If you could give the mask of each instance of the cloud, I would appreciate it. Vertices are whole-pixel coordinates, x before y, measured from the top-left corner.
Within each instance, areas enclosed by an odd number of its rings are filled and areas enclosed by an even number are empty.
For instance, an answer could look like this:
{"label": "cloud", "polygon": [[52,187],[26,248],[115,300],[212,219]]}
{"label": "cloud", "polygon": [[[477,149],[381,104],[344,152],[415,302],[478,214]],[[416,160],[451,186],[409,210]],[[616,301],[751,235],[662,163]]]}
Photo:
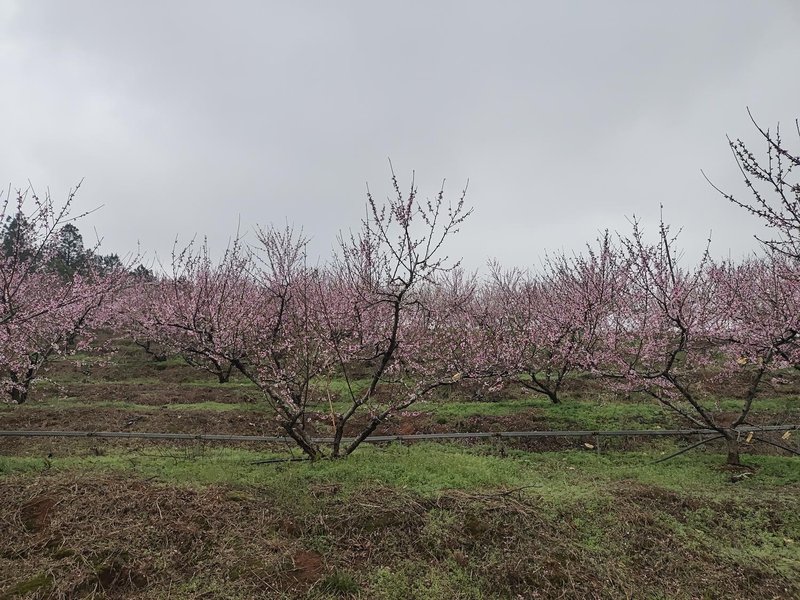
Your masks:
{"label": "cloud", "polygon": [[176,237],[208,234],[212,244],[223,245],[241,219],[242,225],[291,222],[304,226],[318,254],[327,254],[339,229],[357,226],[363,207],[366,180],[379,197],[389,191],[387,156],[406,181],[414,169],[422,194],[434,195],[445,177],[449,194],[457,196],[468,177],[476,216],[466,225],[450,251],[476,266],[493,256],[508,264],[532,263],[549,248],[579,249],[602,228],[624,229],[633,213],[653,222],[663,203],[668,220],[685,227],[684,241],[690,249],[700,248],[711,229],[718,253],[752,251],[756,223],[720,199],[699,175],[702,167],[726,190],[741,186],[723,135],[753,133],[744,109],[748,104],[766,124],[794,119],[800,84],[792,74],[800,51],[800,7],[791,2],[763,4],[718,1],[661,4],[576,2],[487,4],[474,2],[344,3],[69,2],[4,3],[0,12],[0,67],[8,79],[0,99],[0,127],[7,142],[0,148],[1,180],[20,186],[28,179],[58,195],[85,176],[78,208],[106,205],[85,223],[101,232],[109,251],[129,252],[140,239],[144,248],[164,255]]}

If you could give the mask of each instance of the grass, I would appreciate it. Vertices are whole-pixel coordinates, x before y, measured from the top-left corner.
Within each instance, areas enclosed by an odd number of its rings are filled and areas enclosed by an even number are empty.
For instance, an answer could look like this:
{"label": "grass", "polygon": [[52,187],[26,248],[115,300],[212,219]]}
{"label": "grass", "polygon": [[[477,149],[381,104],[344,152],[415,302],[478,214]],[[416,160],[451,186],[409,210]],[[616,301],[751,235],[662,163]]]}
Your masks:
{"label": "grass", "polygon": [[29,579],[18,582],[4,593],[0,591],[0,600],[4,600],[22,596],[33,593],[42,594],[48,591],[53,583],[52,575],[46,573],[42,573],[34,576]]}
{"label": "grass", "polygon": [[69,397],[49,397],[27,401],[27,402],[20,406],[0,405],[0,409],[4,408],[9,411],[34,411],[44,409],[49,409],[66,410],[80,408],[105,409],[133,410],[140,411],[152,411],[160,407],[126,401],[114,400],[83,401],[80,397],[71,396]]}
{"label": "grass", "polygon": [[337,483],[349,491],[368,484],[402,487],[420,493],[430,493],[443,489],[470,489],[517,484],[522,481],[516,471],[522,464],[517,461],[504,461],[498,457],[463,451],[459,448],[446,445],[392,446],[385,450],[368,447],[346,460],[314,463],[288,463],[276,465],[253,465],[258,461],[273,458],[281,458],[287,455],[226,448],[204,449],[201,454],[181,448],[155,450],[144,456],[140,453],[112,453],[101,456],[56,458],[48,461],[27,457],[0,457],[0,475],[15,472],[33,473],[48,470],[123,471],[189,485],[230,484],[266,486],[284,495],[292,495],[291,490],[301,489],[309,485]]}
{"label": "grass", "polygon": [[[412,405],[407,411],[426,417],[431,421],[451,429],[474,430],[478,419],[509,419],[508,423],[493,424],[494,429],[521,429],[581,430],[650,429],[669,428],[685,426],[673,413],[654,402],[642,402],[605,399],[591,401],[566,399],[560,404],[554,404],[545,398],[527,397],[519,399],[502,399],[494,402],[444,399],[432,399]],[[163,410],[200,413],[245,412],[272,413],[271,407],[264,401],[253,401],[248,397],[239,402],[206,401],[147,404],[130,401],[102,400],[83,401],[80,395],[47,397],[30,401],[18,408],[0,404],[0,411],[49,409],[66,410],[76,408],[102,410],[124,410],[151,413]],[[756,401],[754,412],[760,415],[782,415],[775,422],[800,417],[800,400],[793,398],[767,398]],[[719,399],[713,403],[716,410],[735,411],[741,402],[733,399]],[[309,405],[309,410],[328,415],[331,407],[325,402]],[[342,412],[349,408],[349,402],[338,399],[332,403],[334,412]],[[331,391],[341,395],[344,383],[340,380],[333,380]],[[238,389],[227,386],[226,390]]]}
{"label": "grass", "polygon": [[566,429],[607,429],[630,425],[634,428],[648,428],[653,424],[669,422],[668,415],[661,407],[650,403],[642,403],[602,401],[587,401],[565,400],[560,404],[554,404],[547,398],[529,398],[489,402],[467,401],[445,402],[432,401],[417,405],[417,409],[448,420],[455,420],[481,416],[504,417],[526,412],[546,417],[547,421]]}
{"label": "grass", "polygon": [[0,410],[28,410],[51,409],[66,410],[78,408],[130,410],[140,412],[155,412],[163,410],[177,411],[222,412],[236,411],[253,412],[271,411],[269,405],[264,402],[223,402],[209,401],[185,403],[143,404],[125,401],[109,400],[83,401],[80,397],[71,396],[69,397],[55,397],[29,401],[19,407],[0,403]]}
{"label": "grass", "polygon": [[162,407],[166,409],[178,411],[200,411],[223,412],[235,411],[262,412],[272,412],[268,404],[263,402],[224,403],[212,401],[205,401],[203,402],[167,404]]}
{"label": "grass", "polygon": [[[104,456],[39,459],[0,456],[0,487],[8,498],[0,514],[11,525],[20,521],[7,515],[28,515],[31,498],[52,498],[53,531],[42,531],[43,539],[64,539],[53,551],[45,550],[9,587],[22,593],[53,580],[61,587],[76,567],[96,560],[82,556],[91,549],[101,557],[116,556],[115,569],[136,576],[151,568],[149,597],[198,597],[206,590],[217,590],[226,597],[248,598],[268,584],[271,598],[357,598],[441,600],[456,598],[578,597],[692,598],[697,597],[794,597],[800,572],[800,519],[796,504],[800,486],[800,463],[792,459],[766,456],[747,457],[757,474],[734,484],[718,453],[696,452],[656,466],[652,460],[671,449],[668,444],[652,451],[602,454],[580,451],[555,453],[501,452],[496,445],[398,444],[364,448],[346,460],[252,465],[275,454],[233,448],[163,448],[146,452],[110,452]],[[27,517],[35,529],[10,540],[10,549],[31,545],[37,524]],[[192,551],[191,566],[185,574],[175,559]],[[67,532],[84,526],[81,535],[101,536],[72,542]],[[104,505],[105,492],[95,496],[94,489],[112,490],[113,504]],[[91,501],[99,512],[83,513],[81,503]],[[169,549],[178,542],[191,544],[178,552]],[[12,559],[0,557],[0,571]],[[45,582],[40,573],[53,573]]]}
{"label": "grass", "polygon": [[315,383],[315,388],[322,393],[330,392],[334,400],[338,400],[349,404],[350,398],[351,387],[356,396],[363,392],[370,384],[371,380],[364,378],[351,380],[348,388],[348,381],[341,377],[339,378],[321,379]]}
{"label": "grass", "polygon": [[[698,449],[659,465],[654,462],[679,448],[672,439],[655,439],[641,450],[622,452],[604,440],[601,455],[590,449],[532,453],[501,441],[480,444],[432,443],[361,447],[353,456],[340,461],[256,463],[286,457],[286,448],[92,440],[55,442],[51,459],[38,447],[23,455],[0,455],[0,523],[5,524],[0,560],[0,597],[77,597],[95,590],[98,597],[200,598],[209,592],[218,597],[332,600],[342,598],[445,600],[495,598],[626,597],[650,599],[800,597],[800,460],[778,456],[744,455],[755,475],[736,481],[715,446]],[[150,363],[138,349],[126,346],[108,362],[92,355],[75,356],[53,370],[54,383],[68,388],[56,397],[48,383],[35,392],[45,397],[15,408],[0,404],[2,416],[24,411],[84,409],[168,414],[270,411],[264,402],[217,402],[217,390],[229,401],[255,389],[240,377],[223,386],[177,359]],[[654,402],[566,396],[560,405],[532,395],[480,403],[457,391],[411,406],[414,418],[450,429],[491,427],[557,429],[646,429],[676,425],[672,415]],[[316,381],[313,389],[325,399],[312,409],[328,414],[328,391],[337,413],[349,405],[345,381]],[[758,399],[754,410],[763,415],[800,415],[798,397]],[[741,401],[723,398],[710,401],[715,410],[735,411]],[[117,386],[126,401],[113,400],[113,386],[88,394],[95,384]],[[185,403],[143,404],[163,395]],[[368,380],[355,380],[354,389],[362,391]],[[88,374],[74,368],[75,359],[87,367]]]}
{"label": "grass", "polygon": [[[558,405],[543,397],[529,397],[520,399],[503,399],[495,401],[447,401],[429,400],[415,405],[416,410],[452,420],[481,416],[508,416],[524,412],[529,412],[544,415],[550,420],[564,424],[579,425],[581,429],[606,429],[632,425],[636,428],[646,428],[650,425],[670,423],[674,414],[654,401],[626,401],[601,398],[594,400],[577,400],[567,397]],[[760,412],[800,412],[800,398],[757,399],[753,409]],[[708,402],[708,408],[734,411],[741,408],[743,401],[736,399],[720,399]]]}
{"label": "grass", "polygon": [[[163,406],[168,410],[208,412],[251,411],[271,412],[266,403],[249,401],[257,390],[253,383],[237,375],[229,383],[219,384],[211,375],[192,368],[180,357],[171,357],[167,361],[152,362],[135,346],[120,344],[120,352],[107,357],[81,353],[55,363],[54,382],[42,383],[44,403],[31,402],[25,409],[41,406],[59,409],[80,408],[129,410],[147,413]],[[651,400],[621,400],[606,394],[599,394],[593,399],[564,397],[562,404],[554,405],[548,399],[512,389],[511,394],[524,393],[520,398],[501,398],[496,401],[474,401],[458,390],[442,397],[435,397],[412,406],[407,412],[420,413],[436,424],[453,429],[476,429],[478,419],[496,420],[495,429],[502,428],[588,430],[670,428],[684,424],[675,415]],[[311,405],[310,410],[327,414],[331,407],[326,398],[330,398],[335,412],[343,412],[350,406],[347,381],[340,377],[315,381],[313,388],[323,399]],[[800,416],[800,400],[796,397],[758,399],[754,407],[754,414],[763,415]],[[91,402],[80,400],[84,390],[91,390],[97,383],[117,387],[127,400],[115,401],[110,398]],[[152,402],[166,381],[180,398],[188,401],[164,405]],[[715,411],[738,411],[741,407],[741,400],[727,398],[708,400],[708,407]],[[69,386],[69,398],[58,397],[48,388],[52,383]],[[357,394],[369,384],[369,378],[352,380],[351,385]],[[242,402],[214,402],[213,395],[218,391],[231,400],[241,396]],[[89,367],[88,375],[77,371],[73,366],[77,361]],[[198,401],[191,401],[195,388],[204,389]],[[579,374],[574,374],[569,381],[583,379]],[[146,397],[147,402],[137,402],[137,396]],[[513,421],[520,415],[518,428]]]}
{"label": "grass", "polygon": [[266,459],[286,458],[287,454],[211,446],[155,448],[148,452],[112,452],[99,456],[72,456],[47,460],[30,457],[0,456],[0,476],[20,472],[35,473],[49,470],[122,471],[169,482],[204,485],[218,484],[267,486],[283,493],[317,484],[337,484],[347,493],[367,485],[401,488],[422,495],[434,494],[446,489],[473,490],[531,486],[537,493],[566,498],[587,490],[595,491],[614,482],[633,481],[675,491],[721,494],[774,487],[800,485],[800,462],[791,458],[757,455],[746,457],[746,462],[757,469],[757,475],[733,485],[728,472],[719,467],[724,462],[722,455],[709,452],[696,452],[678,457],[662,464],[654,464],[654,460],[675,449],[671,443],[664,443],[660,449],[644,452],[610,452],[599,455],[590,451],[575,451],[532,453],[519,450],[498,450],[498,446],[419,443],[410,445],[393,444],[383,447],[365,446],[346,460],[330,461],[253,464]]}
{"label": "grass", "polygon": [[[780,413],[789,412],[800,413],[800,397],[790,397],[788,398],[760,398],[756,399],[753,406],[753,410],[759,412],[776,412]],[[720,409],[726,411],[741,411],[744,402],[740,399],[727,399],[720,399],[715,402],[708,403],[707,406],[712,409]]]}

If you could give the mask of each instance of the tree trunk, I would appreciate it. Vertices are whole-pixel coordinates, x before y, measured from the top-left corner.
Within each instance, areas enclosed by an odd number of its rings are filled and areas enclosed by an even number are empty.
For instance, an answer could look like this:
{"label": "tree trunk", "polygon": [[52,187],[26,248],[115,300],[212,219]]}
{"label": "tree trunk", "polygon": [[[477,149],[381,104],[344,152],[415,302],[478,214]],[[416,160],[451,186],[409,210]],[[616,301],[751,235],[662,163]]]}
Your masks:
{"label": "tree trunk", "polygon": [[727,452],[727,459],[726,464],[730,466],[741,466],[739,449],[740,450],[739,442],[735,434],[727,435],[725,437]]}
{"label": "tree trunk", "polygon": [[383,413],[384,414],[373,417],[370,422],[358,435],[353,442],[349,445],[344,454],[346,456],[348,456],[355,451],[358,446],[372,434],[379,425],[381,425],[388,414],[388,410]]}
{"label": "tree trunk", "polygon": [[522,382],[523,386],[536,392],[543,394],[549,398],[553,404],[560,404],[561,400],[558,396],[560,382],[556,382],[556,385],[551,385],[551,379],[548,377],[543,380],[538,379],[535,372],[530,372],[531,382],[532,383]]}
{"label": "tree trunk", "polygon": [[28,387],[14,387],[11,391],[11,398],[13,403],[20,404],[24,403],[27,399],[28,393]]}
{"label": "tree trunk", "polygon": [[302,450],[308,456],[310,460],[315,461],[324,457],[324,455],[317,445],[307,436],[305,432],[296,427],[294,423],[285,423],[284,428],[291,438],[295,440]]}
{"label": "tree trunk", "polygon": [[340,417],[337,421],[335,426],[334,439],[332,446],[332,458],[340,458],[341,447],[341,443],[344,435],[344,429],[346,422],[345,418]]}
{"label": "tree trunk", "polygon": [[134,341],[135,344],[144,350],[145,353],[150,356],[156,362],[163,362],[167,360],[167,357],[165,353],[160,353],[153,350],[150,341],[144,342]]}
{"label": "tree trunk", "polygon": [[11,389],[10,395],[13,403],[20,404],[26,402],[35,373],[35,368],[30,368],[23,376],[11,371],[10,378],[14,385]]}

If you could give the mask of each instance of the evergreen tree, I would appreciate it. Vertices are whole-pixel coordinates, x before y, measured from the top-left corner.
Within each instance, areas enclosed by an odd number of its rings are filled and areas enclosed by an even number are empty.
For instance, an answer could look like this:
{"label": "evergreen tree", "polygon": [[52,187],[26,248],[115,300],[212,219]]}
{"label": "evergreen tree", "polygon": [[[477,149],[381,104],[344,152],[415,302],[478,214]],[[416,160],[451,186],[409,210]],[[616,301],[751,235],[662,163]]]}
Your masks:
{"label": "evergreen tree", "polygon": [[61,275],[68,278],[77,273],[83,274],[87,271],[88,263],[92,253],[91,250],[87,251],[84,247],[83,238],[75,224],[67,223],[59,230],[56,242],[56,249],[51,262],[50,266]]}
{"label": "evergreen tree", "polygon": [[18,213],[7,217],[0,230],[0,247],[2,250],[2,255],[8,257],[15,256],[19,259],[24,260],[31,258],[34,252],[35,242],[35,233],[32,226],[23,213]]}

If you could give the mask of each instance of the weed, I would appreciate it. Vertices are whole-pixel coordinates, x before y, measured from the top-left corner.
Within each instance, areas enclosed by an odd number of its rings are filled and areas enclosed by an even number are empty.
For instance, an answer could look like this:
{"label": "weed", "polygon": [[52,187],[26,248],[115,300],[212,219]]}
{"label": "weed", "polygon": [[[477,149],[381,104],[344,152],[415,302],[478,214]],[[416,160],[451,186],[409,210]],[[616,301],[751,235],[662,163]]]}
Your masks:
{"label": "weed", "polygon": [[338,596],[350,596],[358,593],[359,589],[358,584],[351,574],[346,572],[337,570],[330,575],[326,577],[320,582],[319,587],[322,591]]}

